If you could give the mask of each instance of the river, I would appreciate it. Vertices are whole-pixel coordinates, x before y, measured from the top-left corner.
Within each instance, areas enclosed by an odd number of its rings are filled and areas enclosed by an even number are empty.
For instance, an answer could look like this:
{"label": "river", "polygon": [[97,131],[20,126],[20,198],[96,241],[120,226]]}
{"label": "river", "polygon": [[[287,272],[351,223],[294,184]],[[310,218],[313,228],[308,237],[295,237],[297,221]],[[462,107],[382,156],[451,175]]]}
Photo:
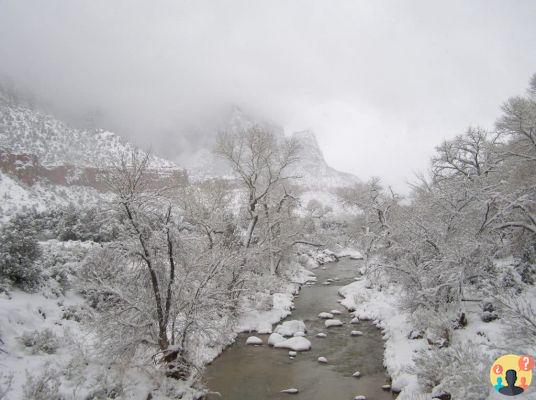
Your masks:
{"label": "river", "polygon": [[[244,345],[249,334],[240,334],[234,344],[229,347],[206,369],[206,382],[210,390],[221,393],[223,400],[272,400],[292,398],[314,400],[339,400],[352,399],[358,395],[364,395],[369,400],[392,400],[394,396],[380,387],[388,382],[382,362],[384,347],[380,331],[371,322],[363,321],[353,325],[349,323],[351,316],[337,301],[340,297],[337,292],[340,287],[352,282],[357,275],[360,262],[345,258],[338,262],[326,264],[326,270],[319,268],[314,271],[318,279],[318,284],[311,286],[304,286],[295,300],[295,309],[287,319],[299,319],[304,321],[308,330],[306,336],[312,343],[312,349],[307,352],[300,352],[295,359],[288,358],[288,350],[271,348],[266,344],[268,335],[256,335],[262,338],[265,344],[257,347]],[[340,327],[324,328],[324,321],[318,318],[318,313],[328,311],[338,308],[343,314],[334,317],[346,323]],[[297,388],[300,392],[294,395],[279,392],[288,388]],[[349,334],[353,330],[363,331],[363,336],[354,337]],[[321,356],[328,358],[328,364],[320,364],[316,359]],[[330,278],[338,279],[328,286],[321,283]],[[318,338],[314,335],[320,332],[328,333],[326,338]],[[351,376],[356,370],[362,373],[359,379]]]}

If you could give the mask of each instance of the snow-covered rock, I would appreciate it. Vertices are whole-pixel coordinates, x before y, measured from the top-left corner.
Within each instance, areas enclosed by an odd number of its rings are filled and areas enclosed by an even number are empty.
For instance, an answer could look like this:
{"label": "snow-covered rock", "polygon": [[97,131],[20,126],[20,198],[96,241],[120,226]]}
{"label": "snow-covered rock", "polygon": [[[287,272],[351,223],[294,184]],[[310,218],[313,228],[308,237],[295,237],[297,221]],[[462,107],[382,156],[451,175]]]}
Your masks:
{"label": "snow-covered rock", "polygon": [[326,360],[328,359],[322,356],[320,357],[318,357],[317,361],[320,363],[325,363],[329,362]]}
{"label": "snow-covered rock", "polygon": [[259,338],[259,337],[253,336],[249,336],[246,341],[246,345],[262,345],[263,343],[262,339]]}
{"label": "snow-covered rock", "polygon": [[361,320],[357,317],[354,317],[350,322],[350,324],[358,324],[360,321]]}
{"label": "snow-covered rock", "polygon": [[338,319],[330,319],[325,321],[325,326],[326,328],[338,326],[342,326],[344,324]]}
{"label": "snow-covered rock", "polygon": [[297,331],[299,332],[295,332],[293,336],[296,337],[304,337],[305,335],[305,333],[301,331]]}
{"label": "snow-covered rock", "polygon": [[351,332],[351,336],[362,336],[363,334],[363,332],[362,331],[354,330],[352,331]]}
{"label": "snow-covered rock", "polygon": [[289,337],[293,336],[297,332],[306,332],[306,328],[304,322],[300,320],[289,320],[291,321],[286,321],[276,327],[275,332],[285,337]]}
{"label": "snow-covered rock", "polygon": [[341,311],[334,309],[335,310],[331,310],[330,313],[334,315],[340,315],[341,313]]}
{"label": "snow-covered rock", "polygon": [[316,337],[320,338],[324,338],[327,337],[327,334],[321,332],[317,334]]}
{"label": "snow-covered rock", "polygon": [[382,385],[382,390],[389,391],[391,390],[391,385],[385,384],[387,385]]}
{"label": "snow-covered rock", "polygon": [[355,400],[367,400],[366,396],[362,395],[357,395],[359,396],[355,396],[354,399]]}
{"label": "snow-covered rock", "polygon": [[297,352],[295,351],[289,351],[288,353],[289,357],[295,357],[297,356]]}
{"label": "snow-covered rock", "polygon": [[361,372],[359,371],[357,371],[353,373],[352,376],[355,377],[359,377],[361,376]]}
{"label": "snow-covered rock", "polygon": [[331,319],[333,318],[333,314],[331,313],[326,312],[322,312],[317,316],[321,319]]}
{"label": "snow-covered rock", "polygon": [[274,346],[274,345],[283,341],[286,340],[283,336],[275,332],[271,334],[268,339],[268,345],[270,346]]}
{"label": "snow-covered rock", "polygon": [[296,394],[300,391],[296,388],[290,388],[288,389],[282,390],[281,393],[294,394]]}
{"label": "snow-covered rock", "polygon": [[303,337],[292,337],[292,338],[285,340],[274,345],[275,348],[284,348],[295,351],[306,351],[311,349],[311,342],[307,339]]}

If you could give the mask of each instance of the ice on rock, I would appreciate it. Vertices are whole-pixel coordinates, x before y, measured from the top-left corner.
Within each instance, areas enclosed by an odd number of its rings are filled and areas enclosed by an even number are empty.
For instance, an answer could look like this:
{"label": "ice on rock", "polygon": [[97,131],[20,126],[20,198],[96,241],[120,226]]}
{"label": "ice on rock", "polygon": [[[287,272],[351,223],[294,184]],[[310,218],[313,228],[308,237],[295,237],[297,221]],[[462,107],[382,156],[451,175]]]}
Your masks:
{"label": "ice on rock", "polygon": [[289,320],[291,321],[286,321],[276,327],[275,332],[285,337],[291,337],[297,332],[306,332],[306,328],[304,322],[300,320]]}
{"label": "ice on rock", "polygon": [[351,336],[362,336],[363,334],[363,332],[362,331],[354,330],[355,331],[351,331]]}
{"label": "ice on rock", "polygon": [[360,321],[358,317],[354,317],[350,322],[352,324],[358,324]]}
{"label": "ice on rock", "polygon": [[262,345],[263,343],[262,339],[259,338],[255,336],[249,336],[246,341],[246,345]]}
{"label": "ice on rock", "polygon": [[341,326],[343,325],[342,321],[341,321],[337,319],[329,319],[325,321],[325,327],[327,328],[337,326]]}
{"label": "ice on rock", "polygon": [[321,319],[331,319],[333,318],[333,314],[328,312],[322,312],[317,316]]}
{"label": "ice on rock", "polygon": [[299,332],[295,332],[293,336],[296,337],[304,337],[305,335],[305,333],[301,331],[297,331]]}
{"label": "ice on rock", "polygon": [[330,313],[334,315],[340,315],[341,313],[341,311],[334,309],[335,310],[331,310]]}
{"label": "ice on rock", "polygon": [[268,345],[270,346],[274,346],[274,345],[283,341],[286,340],[283,336],[277,333],[273,333],[269,336],[268,341]]}
{"label": "ice on rock", "polygon": [[287,339],[281,342],[274,345],[275,348],[284,348],[295,351],[306,351],[311,349],[311,342],[307,339],[303,337],[292,337],[294,338]]}
{"label": "ice on rock", "polygon": [[327,363],[327,359],[324,357],[318,357],[318,359],[317,359],[319,363]]}
{"label": "ice on rock", "polygon": [[327,337],[327,334],[321,332],[317,334],[316,337],[320,338],[324,338]]}
{"label": "ice on rock", "polygon": [[297,394],[299,391],[298,389],[294,388],[291,388],[283,390],[282,389],[281,393],[293,394]]}

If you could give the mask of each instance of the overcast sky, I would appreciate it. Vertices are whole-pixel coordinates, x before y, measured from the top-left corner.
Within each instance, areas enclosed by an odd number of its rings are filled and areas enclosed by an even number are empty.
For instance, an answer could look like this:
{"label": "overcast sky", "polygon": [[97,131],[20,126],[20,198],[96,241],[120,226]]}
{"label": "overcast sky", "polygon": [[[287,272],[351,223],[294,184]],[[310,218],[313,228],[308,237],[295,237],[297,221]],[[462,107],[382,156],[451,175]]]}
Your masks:
{"label": "overcast sky", "polygon": [[186,146],[184,138],[192,124],[200,125],[222,105],[235,104],[284,126],[288,131],[308,129],[315,131],[329,164],[339,169],[353,173],[364,179],[374,174],[401,189],[414,172],[425,169],[435,145],[475,124],[491,128],[504,99],[524,92],[530,75],[536,72],[536,1],[473,1],[358,1],[313,0],[256,1],[208,1],[12,0],[0,0],[0,74],[29,89],[64,116],[76,117],[90,110],[102,110],[103,123],[138,143],[178,154]]}

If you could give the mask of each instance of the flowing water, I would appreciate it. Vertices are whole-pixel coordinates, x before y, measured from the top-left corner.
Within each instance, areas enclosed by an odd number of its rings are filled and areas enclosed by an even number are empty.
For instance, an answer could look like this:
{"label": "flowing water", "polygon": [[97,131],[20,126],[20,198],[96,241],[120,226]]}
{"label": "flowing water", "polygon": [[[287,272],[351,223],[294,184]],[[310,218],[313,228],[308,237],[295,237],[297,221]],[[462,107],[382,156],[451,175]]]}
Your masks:
{"label": "flowing water", "polygon": [[[358,395],[364,395],[370,400],[393,400],[393,395],[381,389],[382,385],[388,383],[383,365],[383,341],[379,330],[369,322],[363,321],[353,325],[349,323],[351,316],[337,301],[340,297],[337,292],[340,287],[352,282],[358,274],[359,261],[343,259],[339,262],[327,264],[325,271],[319,268],[314,271],[319,281],[315,286],[305,286],[295,300],[295,309],[287,319],[299,319],[304,321],[308,331],[306,336],[312,343],[312,349],[307,352],[300,352],[295,359],[288,358],[288,350],[271,348],[266,344],[268,335],[256,335],[262,338],[265,344],[257,347],[244,345],[249,334],[241,334],[231,346],[206,369],[207,383],[210,390],[221,393],[223,400],[251,400],[284,399],[291,398],[313,400],[339,400],[352,399]],[[324,321],[318,318],[318,313],[328,311],[338,309],[343,313],[336,317],[346,323],[340,327],[324,328]],[[286,388],[298,388],[299,394],[279,393]],[[329,287],[321,284],[328,278],[338,278]],[[349,335],[352,330],[361,330],[364,336],[353,337]],[[321,356],[327,357],[328,364],[320,364],[316,359]],[[319,332],[328,333],[326,338],[314,337]],[[361,371],[361,377],[357,378],[351,376],[356,371]]]}

